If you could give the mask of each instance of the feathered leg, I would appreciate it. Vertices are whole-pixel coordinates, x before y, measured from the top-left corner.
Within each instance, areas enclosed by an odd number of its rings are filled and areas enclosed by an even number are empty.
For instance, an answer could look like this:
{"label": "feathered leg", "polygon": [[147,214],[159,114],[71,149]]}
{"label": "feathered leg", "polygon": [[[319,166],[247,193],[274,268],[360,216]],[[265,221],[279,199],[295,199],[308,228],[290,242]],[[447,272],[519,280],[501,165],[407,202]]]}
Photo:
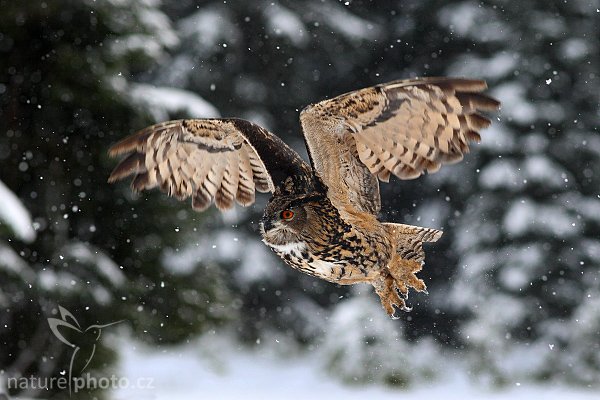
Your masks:
{"label": "feathered leg", "polygon": [[440,230],[400,224],[384,223],[396,248],[387,267],[381,272],[381,276],[373,281],[376,292],[380,296],[383,307],[390,316],[394,317],[395,307],[405,311],[410,311],[404,300],[408,297],[409,287],[421,292],[426,292],[426,285],[422,279],[417,278],[416,273],[422,269],[425,254],[422,247],[422,242],[434,242],[443,234]]}

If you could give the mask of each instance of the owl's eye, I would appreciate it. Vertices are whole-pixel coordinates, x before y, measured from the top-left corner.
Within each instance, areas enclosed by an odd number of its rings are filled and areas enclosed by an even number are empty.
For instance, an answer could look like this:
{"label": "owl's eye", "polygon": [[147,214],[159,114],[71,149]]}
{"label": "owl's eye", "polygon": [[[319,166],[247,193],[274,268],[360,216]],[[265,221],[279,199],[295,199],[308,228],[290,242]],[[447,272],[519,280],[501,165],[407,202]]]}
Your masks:
{"label": "owl's eye", "polygon": [[294,217],[294,212],[286,209],[287,210],[283,210],[280,215],[281,219],[286,220],[292,220]]}

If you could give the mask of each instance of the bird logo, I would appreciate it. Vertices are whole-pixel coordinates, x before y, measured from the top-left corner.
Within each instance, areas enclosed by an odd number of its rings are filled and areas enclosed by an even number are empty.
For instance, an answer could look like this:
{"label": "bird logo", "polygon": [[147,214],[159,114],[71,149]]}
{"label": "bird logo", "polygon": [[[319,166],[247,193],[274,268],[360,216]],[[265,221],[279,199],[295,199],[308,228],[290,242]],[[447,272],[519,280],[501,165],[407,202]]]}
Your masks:
{"label": "bird logo", "polygon": [[[61,341],[73,349],[69,367],[69,393],[71,394],[72,379],[73,367],[83,365],[79,371],[79,375],[85,370],[90,363],[96,351],[96,345],[102,333],[102,329],[123,322],[122,320],[102,325],[95,324],[83,329],[73,314],[63,307],[59,305],[58,307],[60,315],[60,319],[56,318],[48,318],[48,323],[53,334]],[[67,339],[59,329],[60,327],[67,328],[69,334]]]}

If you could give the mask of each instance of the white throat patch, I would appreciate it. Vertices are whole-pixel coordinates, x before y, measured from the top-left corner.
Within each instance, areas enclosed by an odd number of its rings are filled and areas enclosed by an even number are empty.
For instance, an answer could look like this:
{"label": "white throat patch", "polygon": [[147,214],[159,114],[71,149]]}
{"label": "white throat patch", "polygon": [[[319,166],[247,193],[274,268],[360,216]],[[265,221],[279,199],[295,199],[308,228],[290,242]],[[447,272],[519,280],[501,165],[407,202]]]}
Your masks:
{"label": "white throat patch", "polygon": [[291,254],[295,253],[299,254],[306,250],[306,244],[302,242],[292,242],[281,245],[279,245],[268,243],[268,245],[277,251],[286,254]]}

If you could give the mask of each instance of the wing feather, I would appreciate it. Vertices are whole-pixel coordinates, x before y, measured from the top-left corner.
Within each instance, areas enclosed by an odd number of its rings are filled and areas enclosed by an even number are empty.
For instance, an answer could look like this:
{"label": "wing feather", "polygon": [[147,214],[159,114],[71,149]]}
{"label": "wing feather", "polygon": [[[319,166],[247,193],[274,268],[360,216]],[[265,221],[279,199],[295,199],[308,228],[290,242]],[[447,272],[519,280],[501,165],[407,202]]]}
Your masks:
{"label": "wing feather", "polygon": [[253,178],[252,168],[250,160],[248,153],[245,151],[240,153],[240,167],[239,171],[240,175],[240,179],[236,198],[241,205],[246,206],[254,203],[255,199],[255,186]]}
{"label": "wing feather", "polygon": [[230,209],[237,202],[245,207],[255,202],[255,191],[266,192],[289,189],[290,177],[294,190],[302,190],[313,184],[311,168],[292,150],[277,137],[259,126],[240,119],[195,119],[169,121],[148,127],[120,141],[109,149],[110,156],[126,155],[109,176],[109,182],[114,182],[133,175],[132,190],[139,191],[157,187],[168,194],[181,200],[192,197],[192,207],[199,211],[205,210],[214,202],[220,210]]}
{"label": "wing feather", "polygon": [[[459,78],[423,78],[396,81],[348,93],[310,106],[302,111],[301,118],[303,130],[315,172],[329,188],[346,185],[345,189],[329,193],[332,201],[340,206],[361,211],[379,211],[379,192],[373,190],[373,184],[349,184],[349,175],[359,175],[357,182],[370,182],[360,173],[369,174],[387,183],[391,174],[403,179],[414,179],[426,172],[434,173],[444,164],[460,161],[468,151],[471,142],[481,140],[478,131],[489,126],[490,120],[479,112],[497,110],[500,102],[480,92],[487,88],[485,81]],[[368,168],[357,171],[348,171],[340,167],[354,164],[347,159],[351,156]],[[352,141],[339,139],[348,134],[352,137]],[[346,150],[347,145],[356,148],[354,153]]]}
{"label": "wing feather", "polygon": [[226,156],[226,166],[222,176],[221,185],[215,196],[215,204],[219,209],[224,210],[232,208],[233,206],[238,183],[237,180],[237,175],[239,172],[239,168],[236,164],[237,160],[237,154],[232,152]]}

